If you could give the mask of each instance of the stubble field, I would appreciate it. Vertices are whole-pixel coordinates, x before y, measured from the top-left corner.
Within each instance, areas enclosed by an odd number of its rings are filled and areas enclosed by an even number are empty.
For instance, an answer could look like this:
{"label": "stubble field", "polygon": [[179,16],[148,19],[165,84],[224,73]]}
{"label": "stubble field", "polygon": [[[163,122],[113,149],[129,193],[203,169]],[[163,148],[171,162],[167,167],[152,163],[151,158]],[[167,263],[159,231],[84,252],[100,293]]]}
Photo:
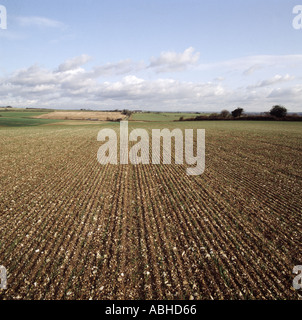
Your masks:
{"label": "stubble field", "polygon": [[302,125],[298,123],[230,122],[129,123],[130,128],[154,129],[159,128],[206,129],[206,170],[202,176],[186,176],[186,165],[100,165],[97,160],[97,151],[101,144],[97,140],[98,130],[109,127],[119,129],[119,124],[110,124],[83,126],[55,126],[12,128],[0,128],[0,222],[0,264],[8,270],[8,290],[0,290],[0,299],[296,299],[300,296],[292,287],[293,267],[302,263],[301,237],[302,143]]}

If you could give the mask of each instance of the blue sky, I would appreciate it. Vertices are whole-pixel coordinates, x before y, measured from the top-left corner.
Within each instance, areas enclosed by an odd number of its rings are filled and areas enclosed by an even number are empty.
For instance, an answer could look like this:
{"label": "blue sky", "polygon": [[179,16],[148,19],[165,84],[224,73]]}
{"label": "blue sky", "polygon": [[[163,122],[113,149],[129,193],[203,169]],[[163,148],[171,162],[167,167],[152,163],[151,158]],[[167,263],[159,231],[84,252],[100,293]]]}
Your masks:
{"label": "blue sky", "polygon": [[267,111],[273,104],[283,104],[292,112],[301,112],[302,84],[302,29],[296,31],[291,24],[294,18],[293,9],[300,1],[282,0],[229,0],[222,1],[210,0],[61,0],[0,0],[7,10],[7,30],[0,30],[0,105],[44,107],[72,109],[77,108],[106,109],[117,108],[176,111],[217,111],[242,107],[247,111]]}

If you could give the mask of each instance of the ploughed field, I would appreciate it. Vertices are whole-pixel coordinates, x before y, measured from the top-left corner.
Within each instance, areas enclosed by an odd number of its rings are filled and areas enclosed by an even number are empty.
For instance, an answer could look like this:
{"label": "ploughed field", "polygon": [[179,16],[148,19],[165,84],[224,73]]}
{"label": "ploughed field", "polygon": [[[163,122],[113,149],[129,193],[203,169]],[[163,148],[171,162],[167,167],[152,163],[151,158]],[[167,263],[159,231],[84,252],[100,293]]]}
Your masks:
{"label": "ploughed field", "polygon": [[97,160],[97,152],[101,144],[97,139],[98,130],[107,127],[119,129],[119,124],[107,124],[91,126],[57,126],[10,128],[0,128],[0,222],[0,264],[6,267],[8,273],[7,290],[0,290],[0,299],[298,299],[298,292],[292,288],[293,267],[302,263],[301,241],[302,227],[301,215],[302,165],[302,125],[298,123],[229,122],[160,123],[129,123],[129,129],[182,128],[206,129],[206,170],[201,176],[186,176],[187,165],[100,165]]}

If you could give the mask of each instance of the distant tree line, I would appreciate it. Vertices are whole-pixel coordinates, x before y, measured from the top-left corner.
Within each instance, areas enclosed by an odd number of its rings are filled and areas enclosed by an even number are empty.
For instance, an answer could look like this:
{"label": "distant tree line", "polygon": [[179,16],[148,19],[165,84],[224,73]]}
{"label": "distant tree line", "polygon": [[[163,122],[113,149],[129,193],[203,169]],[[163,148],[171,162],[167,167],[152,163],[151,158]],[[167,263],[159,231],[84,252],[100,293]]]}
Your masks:
{"label": "distant tree line", "polygon": [[0,109],[5,109],[0,111],[9,111],[6,109],[12,109],[13,107],[12,106],[8,106],[4,107],[5,106],[0,106]]}
{"label": "distant tree line", "polygon": [[121,112],[122,114],[123,115],[127,115],[125,116],[130,117],[132,115],[132,111],[125,109]]}
{"label": "distant tree line", "polygon": [[198,115],[197,117],[184,119],[182,116],[178,121],[191,121],[214,120],[261,120],[272,121],[276,120],[295,121],[302,121],[302,116],[296,115],[298,114],[289,115],[287,110],[284,106],[276,105],[271,108],[271,111],[256,115],[249,114],[245,114],[243,108],[237,108],[232,111],[231,112],[227,110],[223,110],[219,113],[213,113],[209,115]]}

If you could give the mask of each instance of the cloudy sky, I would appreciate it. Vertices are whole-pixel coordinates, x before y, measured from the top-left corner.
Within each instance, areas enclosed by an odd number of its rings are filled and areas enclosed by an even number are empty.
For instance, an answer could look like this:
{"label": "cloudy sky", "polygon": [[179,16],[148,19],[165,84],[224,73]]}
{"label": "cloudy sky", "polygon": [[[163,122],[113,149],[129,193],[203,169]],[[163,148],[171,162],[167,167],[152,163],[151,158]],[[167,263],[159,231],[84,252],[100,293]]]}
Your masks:
{"label": "cloudy sky", "polygon": [[273,104],[284,104],[291,112],[302,112],[302,30],[293,29],[294,7],[300,1],[284,0],[87,0],[0,0],[7,10],[7,30],[0,29],[0,106],[10,105],[18,107],[45,107],[71,109],[80,108],[101,109],[135,109],[169,111],[219,111],[223,109],[232,110],[236,107],[242,107],[247,111],[268,111]]}

